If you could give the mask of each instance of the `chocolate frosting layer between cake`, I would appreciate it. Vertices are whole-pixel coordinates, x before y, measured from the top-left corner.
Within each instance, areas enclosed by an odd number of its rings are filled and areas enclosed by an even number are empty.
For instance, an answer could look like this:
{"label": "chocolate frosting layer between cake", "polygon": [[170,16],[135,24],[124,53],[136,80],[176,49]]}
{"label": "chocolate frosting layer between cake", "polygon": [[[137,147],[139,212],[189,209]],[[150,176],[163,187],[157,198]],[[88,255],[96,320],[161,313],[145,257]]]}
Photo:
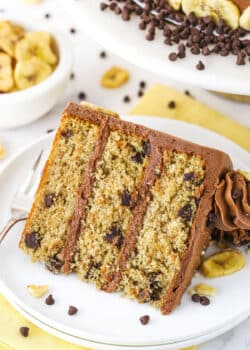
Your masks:
{"label": "chocolate frosting layer between cake", "polygon": [[250,183],[239,171],[231,171],[226,174],[225,178],[221,180],[216,189],[214,204],[215,222],[216,229],[220,232],[220,239],[228,239],[237,245],[245,244],[250,242]]}

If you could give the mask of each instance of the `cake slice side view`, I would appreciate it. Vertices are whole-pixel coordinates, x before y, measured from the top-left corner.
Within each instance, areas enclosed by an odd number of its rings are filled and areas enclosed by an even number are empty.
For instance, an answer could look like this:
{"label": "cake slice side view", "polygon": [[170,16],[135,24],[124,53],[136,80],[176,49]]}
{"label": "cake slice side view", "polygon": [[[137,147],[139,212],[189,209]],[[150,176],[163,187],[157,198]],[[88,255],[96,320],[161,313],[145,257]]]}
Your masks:
{"label": "cake slice side view", "polygon": [[[207,225],[208,216],[212,209],[214,194],[218,183],[232,167],[230,159],[225,153],[210,148],[202,147],[175,137],[118,119],[113,113],[101,110],[89,105],[82,106],[70,103],[65,111],[30,214],[23,233],[20,245],[34,260],[42,260],[51,271],[68,273],[74,271],[85,281],[93,283],[99,288],[109,292],[118,291],[141,302],[149,302],[166,314],[170,312],[180,303],[181,297],[190,283],[193,274],[199,263],[202,253],[208,244],[212,228]],[[50,200],[48,206],[45,199],[47,195]]]}

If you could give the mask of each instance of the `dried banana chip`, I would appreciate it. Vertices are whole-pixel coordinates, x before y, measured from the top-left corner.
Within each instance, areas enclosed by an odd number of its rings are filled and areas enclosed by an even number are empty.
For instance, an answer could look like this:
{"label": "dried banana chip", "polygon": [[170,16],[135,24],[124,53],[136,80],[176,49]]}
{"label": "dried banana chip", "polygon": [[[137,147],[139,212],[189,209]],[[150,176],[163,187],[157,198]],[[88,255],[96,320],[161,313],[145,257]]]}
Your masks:
{"label": "dried banana chip", "polygon": [[24,33],[24,28],[18,25],[16,25],[9,21],[0,21],[0,50],[3,51],[12,57],[14,57],[16,43],[23,37]]}
{"label": "dried banana chip", "polygon": [[14,86],[13,72],[12,67],[12,63],[11,59],[8,55],[4,53],[0,53],[0,92],[9,92]]}
{"label": "dried banana chip", "polygon": [[198,294],[201,296],[212,296],[216,295],[217,291],[216,288],[213,287],[209,285],[204,283],[201,283],[196,285],[190,290],[190,294],[192,295],[197,293]]}
{"label": "dried banana chip", "polygon": [[241,27],[247,30],[250,30],[250,6],[246,8],[241,15],[240,20],[239,22]]}
{"label": "dried banana chip", "polygon": [[28,60],[35,56],[36,56],[45,62],[51,65],[55,65],[57,62],[57,55],[54,53],[52,48],[53,44],[53,37],[49,33],[45,32],[31,32],[26,34],[24,38],[17,43],[15,50],[15,56],[18,61]]}
{"label": "dried banana chip", "polygon": [[31,295],[35,297],[39,298],[45,295],[48,291],[48,286],[46,285],[28,285],[27,288]]}
{"label": "dried banana chip", "polygon": [[19,25],[12,23],[14,22],[6,21],[0,21],[0,36],[5,35],[3,36],[10,35],[23,36],[25,31],[23,27]]}
{"label": "dried banana chip", "polygon": [[39,83],[46,79],[52,72],[52,68],[45,62],[41,59],[35,56],[30,59],[25,61],[21,61],[17,62],[14,73],[14,76],[16,85],[20,90],[28,88],[38,84]]}
{"label": "dried banana chip", "polygon": [[126,70],[122,68],[115,66],[114,66],[109,69],[109,70],[105,72],[101,79],[101,85],[102,87],[112,89],[117,88],[125,84],[129,79],[129,72]]}
{"label": "dried banana chip", "polygon": [[238,8],[232,1],[228,0],[182,0],[182,8],[185,14],[188,14],[192,12],[198,17],[211,16],[216,23],[218,23],[219,19],[223,19],[232,29],[236,29],[239,25],[240,12]]}
{"label": "dried banana chip", "polygon": [[215,254],[204,260],[201,266],[201,271],[204,276],[208,278],[213,278],[220,277],[232,274],[244,268],[246,264],[246,258],[242,255],[240,251],[234,250],[226,250]]}

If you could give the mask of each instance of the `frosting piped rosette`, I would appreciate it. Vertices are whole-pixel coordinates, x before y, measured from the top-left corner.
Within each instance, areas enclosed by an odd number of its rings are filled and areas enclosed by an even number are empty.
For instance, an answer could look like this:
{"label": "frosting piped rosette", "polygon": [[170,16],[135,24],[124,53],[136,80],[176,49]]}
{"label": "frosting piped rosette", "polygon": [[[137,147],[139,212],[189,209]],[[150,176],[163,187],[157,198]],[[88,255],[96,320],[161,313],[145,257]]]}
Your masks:
{"label": "frosting piped rosette", "polygon": [[236,245],[242,245],[250,243],[250,186],[249,175],[250,174],[238,171],[230,171],[225,176],[218,184],[216,189],[214,201],[214,225],[216,230],[219,235],[219,239],[225,239],[230,241]]}

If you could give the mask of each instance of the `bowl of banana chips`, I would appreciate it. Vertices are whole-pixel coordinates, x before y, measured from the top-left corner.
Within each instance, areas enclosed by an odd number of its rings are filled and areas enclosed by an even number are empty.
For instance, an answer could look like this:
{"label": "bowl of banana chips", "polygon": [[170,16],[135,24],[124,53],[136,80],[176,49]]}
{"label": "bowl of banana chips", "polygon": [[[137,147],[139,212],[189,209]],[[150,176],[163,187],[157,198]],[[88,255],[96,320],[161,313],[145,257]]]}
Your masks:
{"label": "bowl of banana chips", "polygon": [[41,117],[55,105],[66,86],[69,80],[72,66],[72,60],[70,44],[66,37],[59,33],[52,33],[40,30],[31,26],[27,26],[8,20],[0,21],[0,106],[1,110],[0,119],[0,128],[8,128],[20,126],[31,122]]}

